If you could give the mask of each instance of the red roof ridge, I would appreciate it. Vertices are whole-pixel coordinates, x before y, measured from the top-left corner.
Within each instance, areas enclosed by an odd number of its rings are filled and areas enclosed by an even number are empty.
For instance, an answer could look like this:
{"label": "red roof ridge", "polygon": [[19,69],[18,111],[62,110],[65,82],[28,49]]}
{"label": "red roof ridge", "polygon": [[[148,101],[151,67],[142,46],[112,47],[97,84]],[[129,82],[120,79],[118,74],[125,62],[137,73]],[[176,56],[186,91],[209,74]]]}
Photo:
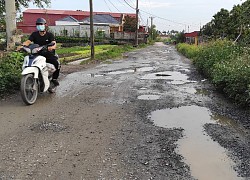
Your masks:
{"label": "red roof ridge", "polygon": [[[44,13],[57,14],[76,15],[84,15],[89,14],[89,11],[69,10],[60,10],[44,9],[27,9],[23,12],[26,13]],[[94,14],[109,14],[115,16],[120,16],[122,14],[134,16],[137,14],[133,13],[126,13],[110,12],[94,12]]]}

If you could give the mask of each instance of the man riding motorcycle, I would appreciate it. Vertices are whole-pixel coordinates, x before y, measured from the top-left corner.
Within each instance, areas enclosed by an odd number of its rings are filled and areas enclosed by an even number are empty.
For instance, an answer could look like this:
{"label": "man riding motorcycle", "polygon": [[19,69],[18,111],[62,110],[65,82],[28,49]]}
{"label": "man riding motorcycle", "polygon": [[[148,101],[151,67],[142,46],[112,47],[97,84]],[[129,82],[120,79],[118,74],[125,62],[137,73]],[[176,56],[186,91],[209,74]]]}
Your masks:
{"label": "man riding motorcycle", "polygon": [[36,31],[32,33],[27,41],[23,42],[23,46],[28,46],[33,42],[34,44],[38,44],[40,46],[46,45],[52,43],[54,43],[54,45],[48,47],[48,51],[47,51],[42,54],[40,54],[46,58],[46,62],[54,65],[56,69],[56,70],[53,74],[52,81],[55,86],[59,86],[59,83],[57,79],[58,79],[60,70],[60,64],[58,60],[58,56],[55,54],[56,44],[55,38],[54,35],[46,30],[47,24],[45,19],[43,18],[38,18],[36,21],[36,25],[37,31]]}

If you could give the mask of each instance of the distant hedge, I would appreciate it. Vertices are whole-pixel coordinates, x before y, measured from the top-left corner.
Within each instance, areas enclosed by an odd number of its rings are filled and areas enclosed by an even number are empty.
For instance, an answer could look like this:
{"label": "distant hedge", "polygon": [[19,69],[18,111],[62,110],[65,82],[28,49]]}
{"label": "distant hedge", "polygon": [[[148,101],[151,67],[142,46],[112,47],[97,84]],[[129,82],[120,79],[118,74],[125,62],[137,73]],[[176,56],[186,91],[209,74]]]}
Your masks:
{"label": "distant hedge", "polygon": [[57,43],[87,43],[89,42],[88,38],[73,37],[58,36],[54,37],[56,38]]}

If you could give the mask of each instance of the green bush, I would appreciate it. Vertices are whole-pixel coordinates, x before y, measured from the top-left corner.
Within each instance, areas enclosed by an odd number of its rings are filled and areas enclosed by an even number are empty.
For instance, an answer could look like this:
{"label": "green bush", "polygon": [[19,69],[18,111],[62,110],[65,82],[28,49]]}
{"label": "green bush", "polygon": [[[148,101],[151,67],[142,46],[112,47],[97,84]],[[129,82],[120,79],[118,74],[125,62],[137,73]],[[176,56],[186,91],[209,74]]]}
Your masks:
{"label": "green bush", "polygon": [[231,99],[232,99],[242,105],[244,105],[249,104],[250,96],[249,92],[250,78],[250,60],[249,56],[241,56],[236,59],[232,59],[221,63],[217,63],[214,65],[212,81],[218,89],[222,91]]}
{"label": "green bush", "polygon": [[21,70],[23,59],[24,57],[22,53],[13,52],[4,57],[0,62],[0,94],[1,96],[6,93],[10,93],[15,91],[15,90],[19,89],[20,83]]}
{"label": "green bush", "polygon": [[217,63],[221,63],[225,61],[230,61],[228,60],[234,59],[239,55],[241,54],[243,49],[239,46],[234,45],[232,41],[216,40],[218,41],[211,42],[202,46],[194,58],[194,63],[199,70],[206,76],[209,77],[213,75],[213,66]]}
{"label": "green bush", "polygon": [[184,43],[179,43],[178,45],[177,43],[177,47],[176,45],[178,51],[180,52],[185,56],[192,59],[196,57],[198,52],[199,52],[200,47],[195,45],[191,45]]}
{"label": "green bush", "polygon": [[177,47],[178,51],[182,53],[186,56],[193,59],[193,61],[198,70],[203,73],[206,77],[210,79],[212,83],[216,86],[216,88],[222,92],[235,102],[243,106],[249,106],[250,102],[250,51],[248,48],[237,45],[230,41],[222,40],[218,40],[216,41],[207,43],[194,50],[192,45],[180,44]]}

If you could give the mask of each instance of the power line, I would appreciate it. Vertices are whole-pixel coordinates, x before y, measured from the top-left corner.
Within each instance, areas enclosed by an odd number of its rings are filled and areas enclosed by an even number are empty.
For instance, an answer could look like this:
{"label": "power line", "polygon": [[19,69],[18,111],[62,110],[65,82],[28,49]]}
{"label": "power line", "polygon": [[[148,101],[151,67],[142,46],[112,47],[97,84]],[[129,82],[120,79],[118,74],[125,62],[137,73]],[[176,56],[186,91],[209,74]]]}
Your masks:
{"label": "power line", "polygon": [[106,1],[106,0],[103,1],[105,2],[107,6],[110,11],[111,13],[112,11]]}
{"label": "power line", "polygon": [[123,6],[127,4],[123,4],[125,3],[121,0],[118,0]]}
{"label": "power line", "polygon": [[139,14],[141,20],[143,24],[146,24],[142,17],[140,11]]}
{"label": "power line", "polygon": [[125,3],[130,7],[135,10],[137,8],[132,7],[127,1],[128,0],[124,0]]}
{"label": "power line", "polygon": [[[163,20],[166,21],[181,25],[186,26],[188,25],[183,23],[182,23],[168,19],[155,15],[146,11],[140,9],[140,11],[149,15]],[[128,3],[128,0],[124,0],[125,3],[131,8],[135,10],[135,9],[132,5]],[[149,1],[149,5],[151,3],[150,0]]]}
{"label": "power line", "polygon": [[152,13],[151,12],[150,6],[151,4],[150,0],[147,1],[149,2],[147,2],[145,7],[147,7],[148,12]]}
{"label": "power line", "polygon": [[[159,16],[157,16],[153,14],[146,11],[144,11],[140,9],[140,11],[141,11],[147,14],[158,18],[163,20],[178,24],[183,25],[187,26],[186,25],[186,24],[178,22],[164,18],[163,18]],[[127,0],[124,0],[124,1],[130,8],[135,9],[135,8],[130,5]],[[150,4],[150,1],[149,2]]]}
{"label": "power line", "polygon": [[131,3],[134,8],[136,6],[134,2],[131,0],[127,0],[129,3],[130,5]]}
{"label": "power line", "polygon": [[160,19],[174,23],[182,25],[186,25],[186,24],[178,22],[164,18],[161,17],[148,12],[141,10],[139,10],[149,15],[156,17]]}
{"label": "power line", "polygon": [[109,0],[108,0],[117,11],[122,12]]}

